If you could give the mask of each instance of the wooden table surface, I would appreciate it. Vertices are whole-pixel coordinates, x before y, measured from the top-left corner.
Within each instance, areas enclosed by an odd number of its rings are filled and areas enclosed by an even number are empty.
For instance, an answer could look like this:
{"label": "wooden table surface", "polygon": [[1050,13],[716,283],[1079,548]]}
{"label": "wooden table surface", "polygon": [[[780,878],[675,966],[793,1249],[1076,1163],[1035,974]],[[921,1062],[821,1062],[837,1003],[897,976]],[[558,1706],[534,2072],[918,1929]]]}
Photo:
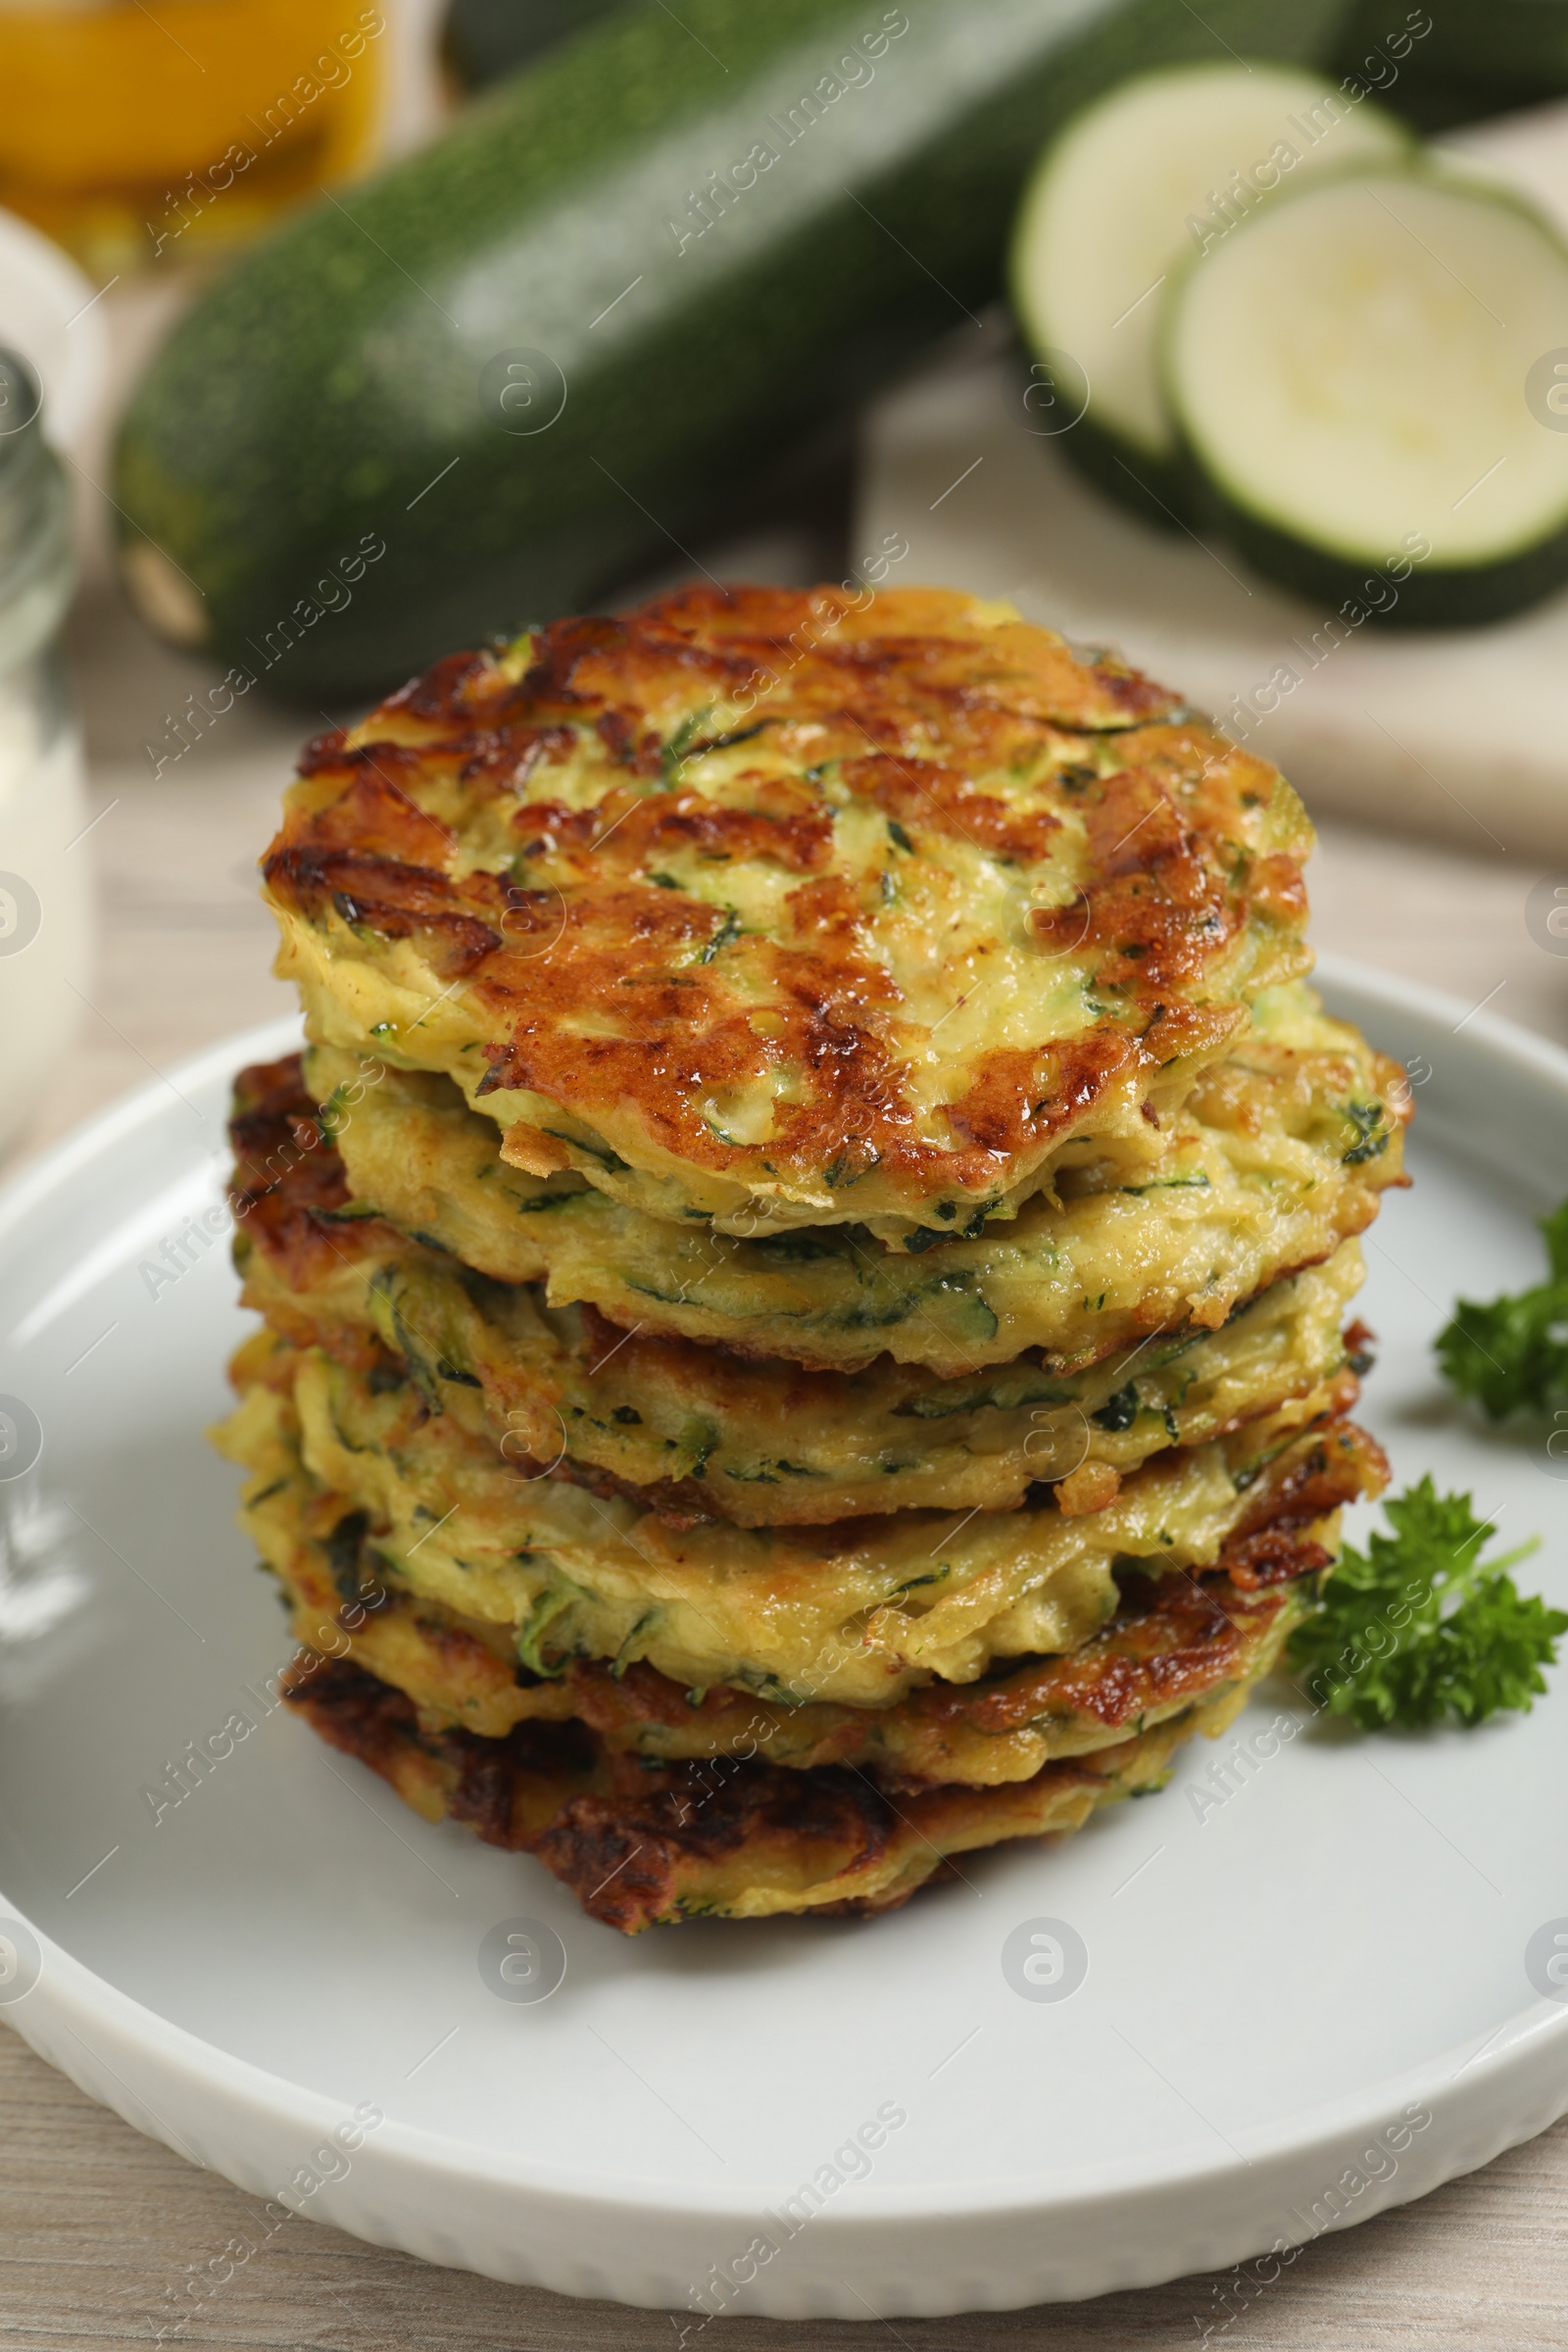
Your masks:
{"label": "wooden table surface", "polygon": [[[74,661],[88,726],[102,906],[100,956],[79,1045],[24,1147],[35,1151],[114,1095],[153,1079],[193,1049],[291,1008],[291,998],[269,973],[272,926],[254,899],[253,859],[268,837],[293,745],[325,718],[238,706],[204,742],[156,777],[146,748],[207,673],[150,646],[111,603],[86,604],[74,621]],[[1084,2305],[927,2322],[789,2325],[738,2318],[714,2323],[713,2352],[877,2343],[1009,2352],[1025,2346],[1144,2346],[1311,2347],[1313,2352],[1439,2352],[1439,2347],[1561,2347],[1568,2343],[1568,2122],[1419,2203],[1312,2243],[1285,2277],[1245,2305],[1209,2277]],[[8,2033],[0,2033],[0,2345],[77,2352],[154,2341],[190,2305],[184,2282],[235,2238],[260,2240],[254,2201],[96,2108]],[[279,2230],[166,2342],[371,2352],[488,2347],[651,2352],[677,2343],[671,2317],[509,2287],[368,2247],[304,2221]],[[1408,975],[1568,1042],[1568,961],[1539,948],[1526,928],[1525,901],[1540,869],[1496,858],[1479,832],[1474,854],[1334,824],[1325,828],[1312,877],[1317,945]]]}

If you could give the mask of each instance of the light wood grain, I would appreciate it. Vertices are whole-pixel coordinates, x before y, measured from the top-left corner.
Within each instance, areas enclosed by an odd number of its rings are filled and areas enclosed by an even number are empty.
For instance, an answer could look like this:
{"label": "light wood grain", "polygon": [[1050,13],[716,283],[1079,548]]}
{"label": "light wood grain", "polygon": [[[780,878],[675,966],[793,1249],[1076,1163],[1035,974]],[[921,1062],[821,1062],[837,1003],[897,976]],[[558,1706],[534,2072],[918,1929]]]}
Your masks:
{"label": "light wood grain", "polygon": [[[676,2352],[672,2317],[496,2283],[369,2247],[300,2219],[288,2222],[266,2244],[259,2203],[105,2115],[6,2033],[0,2035],[0,2343],[59,2352],[102,2352],[151,2340],[189,2311],[189,2323],[165,2342],[346,2352]],[[1194,2348],[1208,2326],[1211,2352],[1527,2352],[1563,2345],[1568,2297],[1568,2123],[1422,2201],[1310,2244],[1277,2282],[1242,2304],[1224,2277],[1192,2278],[1080,2305],[931,2321],[787,2324],[741,2319],[716,2321],[700,2340],[707,2352],[847,2352],[885,2342],[943,2352],[1034,2352],[1037,2347]],[[234,2240],[259,2247],[224,2285],[202,2285],[210,2263],[235,2262]]]}
{"label": "light wood grain", "polygon": [[[5,2032],[0,2034],[0,2346],[88,2352],[151,2341],[188,2315],[166,2342],[356,2352],[567,2347],[574,2352],[674,2352],[671,2318],[501,2285],[371,2248],[298,2220],[262,2244],[255,2202],[104,2114]],[[293,747],[322,716],[239,707],[209,740],[154,780],[144,746],[206,673],[153,648],[109,606],[88,606],[76,620],[77,668],[90,724],[103,924],[80,1048],[36,1120],[25,1149],[33,1152],[125,1087],[155,1081],[190,1051],[291,1008],[289,995],[269,975],[271,927],[254,900],[253,860],[267,838]],[[1422,2202],[1311,2245],[1280,2281],[1244,2306],[1206,2278],[1087,2305],[924,2323],[789,2326],[747,2320],[714,2323],[710,2352],[809,2343],[813,2352],[885,2341],[949,2352],[1022,2352],[1027,2345],[1186,2347],[1201,2343],[1255,2352],[1530,2351],[1568,2343],[1568,2124]],[[1338,821],[1326,828],[1313,875],[1318,945],[1430,983],[1568,1040],[1568,964],[1533,943],[1523,913],[1536,870],[1503,858],[1477,860],[1445,847],[1359,832]],[[259,2246],[223,2286],[201,2289],[201,2277],[232,2238]]]}

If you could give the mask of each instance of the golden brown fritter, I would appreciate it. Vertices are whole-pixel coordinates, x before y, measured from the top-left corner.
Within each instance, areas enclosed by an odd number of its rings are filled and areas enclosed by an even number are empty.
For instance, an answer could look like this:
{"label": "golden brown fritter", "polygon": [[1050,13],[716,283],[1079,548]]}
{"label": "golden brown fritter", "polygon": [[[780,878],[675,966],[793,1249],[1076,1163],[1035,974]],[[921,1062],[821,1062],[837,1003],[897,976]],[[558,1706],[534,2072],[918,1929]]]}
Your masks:
{"label": "golden brown fritter", "polygon": [[1112,1743],[1268,1670],[1290,1630],[1312,1606],[1319,1577],[1336,1551],[1339,1504],[1376,1490],[1382,1462],[1356,1432],[1336,1432],[1311,1492],[1281,1499],[1278,1518],[1235,1535],[1208,1575],[1154,1578],[1123,1571],[1115,1616],[1074,1653],[1011,1663],[976,1685],[928,1685],[885,1711],[819,1703],[789,1707],[724,1687],[688,1690],[643,1662],[619,1672],[603,1660],[571,1658],[547,1678],[520,1667],[506,1629],[417,1593],[387,1575],[364,1512],[299,1475],[286,1479],[247,1508],[242,1523],[291,1599],[295,1637],[316,1653],[345,1657],[411,1697],[425,1730],[461,1729],[500,1739],[521,1722],[580,1719],[612,1749],[658,1763],[756,1757],[795,1770],[853,1765],[890,1788],[951,1782],[986,1787],[1032,1777],[1044,1764]]}
{"label": "golden brown fritter", "polygon": [[371,1767],[428,1821],[452,1817],[492,1844],[532,1854],[572,1889],[589,1915],[626,1933],[698,1916],[752,1918],[790,1913],[876,1912],[898,1908],[952,1856],[1012,1839],[1072,1832],[1101,1804],[1161,1787],[1179,1747],[1197,1732],[1221,1732],[1246,1697],[1246,1685],[1081,1760],[1049,1764],[1031,1779],[989,1788],[945,1786],[889,1796],[861,1773],[835,1767],[794,1773],[758,1760],[678,1764],[660,1769],[612,1751],[582,1722],[525,1722],[502,1740],[421,1730],[413,1701],[348,1662],[306,1659],[282,1689],[322,1739]]}
{"label": "golden brown fritter", "polygon": [[[792,1706],[813,1700],[883,1709],[929,1682],[976,1683],[1000,1660],[1073,1652],[1102,1628],[1118,1607],[1117,1568],[1141,1561],[1149,1573],[1178,1575],[1210,1569],[1233,1536],[1278,1517],[1274,1504],[1331,1442],[1325,1432],[1252,1422],[1224,1442],[1156,1454],[1099,1510],[1072,1515],[1048,1500],[1010,1512],[945,1514],[910,1511],[820,1527],[745,1530],[717,1524],[678,1531],[621,1499],[602,1500],[574,1486],[518,1475],[444,1416],[429,1416],[412,1383],[386,1385],[262,1334],[242,1348],[234,1369],[243,1401],[217,1436],[222,1449],[252,1472],[248,1504],[301,1470],[366,1517],[374,1550],[392,1581],[459,1612],[506,1628],[520,1663],[548,1677],[576,1655],[606,1659],[618,1674],[644,1658],[685,1690],[726,1685]],[[1331,1443],[1350,1458],[1370,1444],[1338,1423]]]}
{"label": "golden brown fritter", "polygon": [[319,1126],[296,1057],[239,1073],[234,1113],[236,1257],[246,1280],[242,1298],[299,1346],[318,1345],[353,1369],[413,1377],[428,1408],[492,1441],[514,1467],[545,1471],[634,1500],[679,1526],[719,1518],[744,1526],[818,1523],[904,1507],[1012,1509],[1033,1483],[1101,1470],[1100,1500],[1114,1494],[1116,1480],[1170,1444],[1199,1445],[1290,1403],[1303,1422],[1355,1401],[1340,1330],[1362,1272],[1358,1245],[1346,1243],[1327,1265],[1275,1284],[1214,1333],[1199,1328],[1156,1336],[1077,1375],[1052,1371],[1038,1352],[955,1382],[884,1356],[854,1378],[612,1325],[592,1307],[546,1307],[541,1285],[499,1284],[351,1206],[340,1153]]}
{"label": "golden brown fritter", "polygon": [[1014,1211],[1074,1138],[1097,1137],[1131,1168],[1158,1154],[1155,1127],[1243,1026],[1256,994],[1308,969],[1300,867],[1312,837],[1298,801],[1277,772],[1184,713],[1173,696],[1109,660],[1078,661],[1054,634],[956,592],[692,588],[623,617],[560,620],[497,654],[454,655],[351,730],[314,741],[264,871],[285,937],[279,970],[299,983],[318,1038],[452,1076],[503,1133],[508,1159],[537,1175],[570,1167],[620,1201],[664,1217],[710,1216],[742,1231],[855,1221],[892,1238]]}
{"label": "golden brown fritter", "polygon": [[469,1110],[451,1082],[321,1051],[308,1055],[306,1076],[339,1144],[355,1201],[502,1281],[545,1281],[550,1305],[590,1304],[622,1329],[721,1344],[735,1352],[853,1372],[885,1352],[955,1378],[1042,1349],[1053,1372],[1076,1372],[1165,1330],[1220,1327],[1235,1307],[1286,1274],[1323,1260],[1374,1220],[1382,1189],[1403,1182],[1400,1145],[1410,1098],[1397,1067],[1344,1023],[1327,1018],[1307,990],[1270,990],[1230,1054],[1196,1083],[1187,1105],[1161,1129],[1159,1158],[1133,1173],[1088,1145],[1016,1218],[914,1251],[888,1250],[854,1225],[742,1238],[640,1213],[570,1175],[542,1180],[525,1176],[499,1157],[493,1128]]}

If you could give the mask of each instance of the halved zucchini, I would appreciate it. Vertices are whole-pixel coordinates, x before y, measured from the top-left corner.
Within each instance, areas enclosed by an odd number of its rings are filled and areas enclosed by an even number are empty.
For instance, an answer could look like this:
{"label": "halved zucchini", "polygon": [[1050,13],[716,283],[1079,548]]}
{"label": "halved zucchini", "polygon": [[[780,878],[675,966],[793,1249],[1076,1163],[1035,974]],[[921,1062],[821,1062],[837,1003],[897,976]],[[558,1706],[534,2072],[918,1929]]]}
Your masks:
{"label": "halved zucchini", "polygon": [[1156,521],[1170,521],[1182,499],[1175,439],[1161,397],[1156,359],[1161,291],[1187,258],[1214,249],[1273,192],[1331,166],[1405,156],[1410,133],[1373,104],[1309,73],[1265,63],[1173,68],[1134,79],[1078,115],[1047,151],[1025,193],[1011,245],[1011,292],[1024,339],[1043,367],[1061,372],[1064,354],[1078,370],[1065,414],[1081,409],[1081,377],[1088,377],[1088,406],[1081,424],[1061,436],[1062,449],[1105,487]]}
{"label": "halved zucchini", "polygon": [[1248,222],[1195,266],[1172,291],[1162,332],[1165,392],[1194,471],[1195,495],[1211,521],[1262,573],[1335,608],[1403,625],[1458,625],[1497,619],[1568,579],[1568,417],[1552,405],[1568,382],[1568,248],[1527,204],[1478,178],[1416,166],[1360,170],[1301,190]]}

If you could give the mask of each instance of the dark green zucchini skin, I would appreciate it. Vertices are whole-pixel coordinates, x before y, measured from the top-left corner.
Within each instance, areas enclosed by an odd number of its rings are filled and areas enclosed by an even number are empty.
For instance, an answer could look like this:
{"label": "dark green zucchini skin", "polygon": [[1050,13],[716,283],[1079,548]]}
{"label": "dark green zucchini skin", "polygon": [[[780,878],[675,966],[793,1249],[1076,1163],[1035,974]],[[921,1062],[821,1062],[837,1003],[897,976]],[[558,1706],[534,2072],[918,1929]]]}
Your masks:
{"label": "dark green zucchini skin", "polygon": [[1392,4],[1390,0],[1351,0],[1334,54],[1333,72],[1357,79],[1391,109],[1427,133],[1568,94],[1568,10],[1560,0],[1444,0],[1431,9]]}
{"label": "dark green zucchini skin", "polygon": [[564,39],[586,29],[620,6],[652,4],[652,0],[450,0],[441,33],[441,58],[453,79],[466,91],[474,91],[500,80]]}
{"label": "dark green zucchini skin", "polygon": [[1190,528],[1195,520],[1187,471],[1176,460],[1151,456],[1093,423],[1087,413],[1071,430],[1060,435],[1055,445],[1081,475],[1146,524],[1169,534]]}
{"label": "dark green zucchini skin", "polygon": [[[1037,150],[1068,114],[1128,70],[1230,47],[1317,64],[1333,43],[1339,0],[1209,0],[1200,18],[1176,0],[684,0],[681,9],[631,8],[552,53],[480,101],[430,148],[288,224],[245,258],[176,327],[139,385],[122,426],[115,483],[144,611],[288,700],[308,705],[376,693],[448,650],[598,603],[639,570],[683,563],[689,538],[751,476],[879,385],[1000,292],[1011,211]],[[565,407],[547,430],[516,437],[478,387],[487,362],[517,347],[545,353],[565,381]],[[778,158],[742,190],[735,168],[761,144]],[[705,231],[689,198],[727,180]],[[787,118],[808,92],[820,114],[793,137]]]}
{"label": "dark green zucchini skin", "polygon": [[1322,616],[1359,613],[1353,624],[1399,630],[1435,630],[1483,626],[1506,619],[1568,584],[1568,528],[1558,530],[1501,561],[1473,566],[1440,565],[1430,561],[1412,563],[1404,578],[1394,577],[1396,602],[1364,593],[1377,585],[1383,567],[1376,559],[1340,554],[1304,544],[1242,508],[1205,476],[1191,450],[1185,450],[1182,461],[1187,501],[1200,530],[1238,554],[1257,574],[1301,598]]}

